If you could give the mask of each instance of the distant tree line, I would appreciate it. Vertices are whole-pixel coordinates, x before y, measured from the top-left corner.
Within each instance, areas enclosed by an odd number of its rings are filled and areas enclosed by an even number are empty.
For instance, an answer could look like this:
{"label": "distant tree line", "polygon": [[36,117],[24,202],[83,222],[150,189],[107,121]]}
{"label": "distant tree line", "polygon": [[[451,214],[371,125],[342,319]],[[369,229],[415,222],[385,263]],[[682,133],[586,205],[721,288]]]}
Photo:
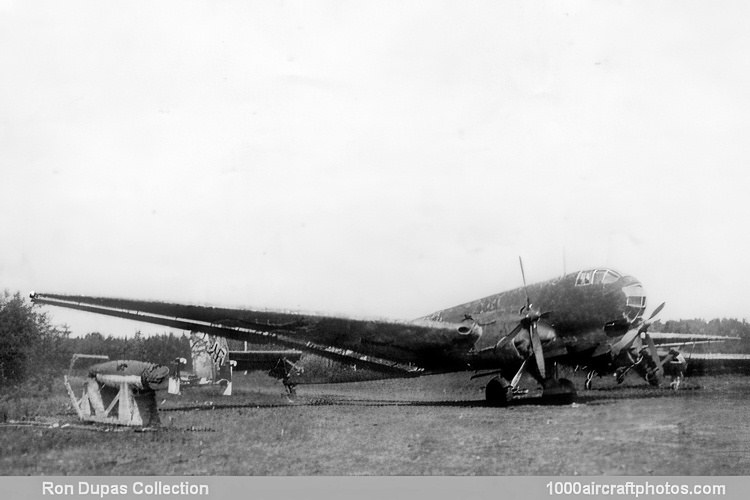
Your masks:
{"label": "distant tree line", "polygon": [[67,345],[68,351],[72,353],[105,355],[114,360],[141,360],[169,366],[176,357],[190,358],[190,350],[189,337],[185,334],[177,335],[172,332],[149,336],[144,336],[139,330],[131,337],[119,337],[105,336],[98,332],[89,333],[83,337],[68,339]]}

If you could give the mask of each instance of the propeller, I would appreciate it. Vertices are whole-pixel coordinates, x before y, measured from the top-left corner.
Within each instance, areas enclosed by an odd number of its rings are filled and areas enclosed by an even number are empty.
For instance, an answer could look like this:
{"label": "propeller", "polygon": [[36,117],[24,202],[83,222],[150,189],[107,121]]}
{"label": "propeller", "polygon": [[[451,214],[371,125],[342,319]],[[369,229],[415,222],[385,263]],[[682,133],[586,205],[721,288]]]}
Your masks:
{"label": "propeller", "polygon": [[655,344],[652,338],[646,333],[646,338],[649,352],[655,365],[655,367],[652,372],[658,376],[661,376],[663,372],[662,368],[662,364],[657,352]]}
{"label": "propeller", "polygon": [[674,360],[677,360],[677,356],[681,354],[678,350],[673,348],[674,349],[670,349],[670,351],[660,362],[657,366],[657,370],[662,370],[663,366],[668,363]]}
{"label": "propeller", "polygon": [[519,260],[524,287],[524,292],[526,296],[526,305],[521,311],[526,310],[525,316],[521,321],[521,325],[529,331],[533,352],[539,373],[542,379],[546,379],[545,364],[542,346],[538,331],[537,324],[539,320],[550,313],[541,313],[537,310],[533,310],[528,292],[523,265],[520,255]]}
{"label": "propeller", "polygon": [[663,373],[662,366],[656,348],[655,344],[651,336],[647,334],[648,329],[652,323],[651,319],[652,320],[663,308],[665,304],[664,302],[658,306],[648,319],[639,330],[642,330],[645,335],[648,344],[649,352],[656,366],[655,372],[657,376],[661,377]]}
{"label": "propeller", "polygon": [[651,383],[650,375],[653,374],[659,377],[663,374],[662,363],[660,359],[654,342],[652,338],[647,332],[652,323],[653,318],[664,308],[666,302],[663,302],[653,311],[647,320],[642,322],[638,327],[630,330],[616,343],[612,347],[612,353],[616,356],[624,349],[630,349],[637,336],[643,334],[654,368],[649,373],[647,379]]}
{"label": "propeller", "polygon": [[[647,334],[648,328],[651,326],[653,318],[664,308],[666,302],[662,302],[651,314],[648,319],[640,324],[638,328],[634,328],[630,330],[617,342],[612,347],[612,353],[616,356],[624,349],[628,349],[633,343],[636,337],[643,333]],[[647,336],[649,340],[651,338]]]}

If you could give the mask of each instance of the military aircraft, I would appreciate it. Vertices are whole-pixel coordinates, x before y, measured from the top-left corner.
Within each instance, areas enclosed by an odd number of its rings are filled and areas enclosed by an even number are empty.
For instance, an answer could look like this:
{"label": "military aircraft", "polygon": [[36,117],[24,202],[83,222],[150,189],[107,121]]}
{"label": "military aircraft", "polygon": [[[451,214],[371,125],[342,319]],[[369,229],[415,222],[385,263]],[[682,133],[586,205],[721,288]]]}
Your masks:
{"label": "military aircraft", "polygon": [[640,280],[608,268],[589,269],[527,286],[521,263],[524,286],[436,312],[412,321],[361,319],[283,311],[240,309],[123,299],[39,293],[31,293],[32,302],[69,308],[261,344],[269,344],[289,349],[275,354],[252,353],[244,355],[248,367],[259,355],[275,366],[272,371],[292,391],[297,384],[330,383],[420,376],[460,371],[475,371],[474,377],[492,377],[485,386],[486,399],[491,405],[504,406],[516,396],[521,376],[527,372],[542,385],[542,397],[566,402],[571,400],[577,391],[570,380],[557,377],[557,363],[573,366],[586,366],[600,371],[636,366],[635,361],[645,347],[650,359],[645,375],[652,377],[661,373],[661,360],[647,331],[650,322],[663,304],[645,322],[646,297]]}

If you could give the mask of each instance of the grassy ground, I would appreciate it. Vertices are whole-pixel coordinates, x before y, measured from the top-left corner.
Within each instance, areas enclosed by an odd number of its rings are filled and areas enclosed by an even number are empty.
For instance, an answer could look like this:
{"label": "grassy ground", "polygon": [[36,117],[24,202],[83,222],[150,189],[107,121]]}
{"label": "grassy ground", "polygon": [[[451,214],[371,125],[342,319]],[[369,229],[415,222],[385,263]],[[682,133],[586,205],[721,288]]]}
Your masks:
{"label": "grassy ground", "polygon": [[[5,475],[494,475],[599,475],[604,474],[655,475],[750,475],[750,434],[741,423],[750,406],[750,378],[729,376],[694,379],[683,390],[653,389],[633,376],[620,387],[608,379],[595,380],[596,389],[579,393],[576,405],[546,406],[533,397],[505,410],[483,405],[482,381],[470,381],[467,374],[324,386],[302,386],[295,402],[288,401],[280,384],[259,374],[235,377],[235,396],[222,398],[215,389],[189,390],[179,397],[159,393],[162,428],[159,432],[135,432],[129,429],[79,425],[61,383],[52,390],[0,396],[0,413],[6,420],[44,422],[47,426],[0,426],[0,474]],[[582,377],[575,375],[577,387],[582,387]]]}

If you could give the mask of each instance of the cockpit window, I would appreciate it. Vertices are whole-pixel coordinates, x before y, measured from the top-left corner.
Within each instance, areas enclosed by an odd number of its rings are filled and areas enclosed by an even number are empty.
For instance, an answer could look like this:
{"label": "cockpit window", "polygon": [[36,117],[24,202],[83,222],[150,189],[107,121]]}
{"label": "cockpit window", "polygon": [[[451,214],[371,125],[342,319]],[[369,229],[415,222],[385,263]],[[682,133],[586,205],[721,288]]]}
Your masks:
{"label": "cockpit window", "polygon": [[646,299],[645,294],[643,288],[640,284],[633,284],[635,285],[630,285],[623,288],[623,292],[625,293],[627,300],[627,306],[639,308],[645,308],[646,303]]}
{"label": "cockpit window", "polygon": [[608,269],[603,279],[603,283],[606,284],[613,283],[618,280],[622,276],[617,272],[613,270],[609,269]]}
{"label": "cockpit window", "polygon": [[578,286],[584,286],[594,284],[608,284],[616,281],[622,276],[617,272],[610,269],[600,269],[594,270],[582,271],[578,274],[575,285]]}
{"label": "cockpit window", "polygon": [[576,281],[576,286],[583,286],[590,285],[593,280],[594,271],[581,271],[578,275]]}
{"label": "cockpit window", "polygon": [[646,297],[642,296],[628,296],[627,299],[627,306],[642,308],[645,307],[646,303]]}

